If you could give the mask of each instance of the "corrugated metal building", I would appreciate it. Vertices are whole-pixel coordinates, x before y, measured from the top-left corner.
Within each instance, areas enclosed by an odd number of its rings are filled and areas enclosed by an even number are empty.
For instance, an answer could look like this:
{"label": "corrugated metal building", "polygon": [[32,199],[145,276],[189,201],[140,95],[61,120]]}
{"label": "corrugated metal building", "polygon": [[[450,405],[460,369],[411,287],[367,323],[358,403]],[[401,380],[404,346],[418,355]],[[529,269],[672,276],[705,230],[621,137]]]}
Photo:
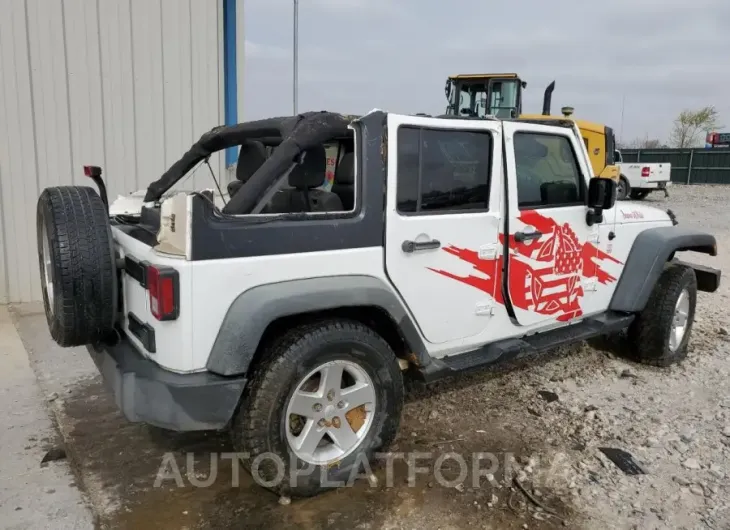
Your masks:
{"label": "corrugated metal building", "polygon": [[[68,184],[87,184],[81,167],[85,164],[102,165],[110,197],[145,187],[186,151],[201,134],[217,124],[237,122],[242,97],[243,25],[243,0],[0,0],[0,303],[41,300],[37,253],[35,212],[37,199],[43,187]],[[228,152],[212,162],[225,182],[227,166],[235,162],[235,152]],[[200,172],[195,184],[206,183],[211,178]]]}

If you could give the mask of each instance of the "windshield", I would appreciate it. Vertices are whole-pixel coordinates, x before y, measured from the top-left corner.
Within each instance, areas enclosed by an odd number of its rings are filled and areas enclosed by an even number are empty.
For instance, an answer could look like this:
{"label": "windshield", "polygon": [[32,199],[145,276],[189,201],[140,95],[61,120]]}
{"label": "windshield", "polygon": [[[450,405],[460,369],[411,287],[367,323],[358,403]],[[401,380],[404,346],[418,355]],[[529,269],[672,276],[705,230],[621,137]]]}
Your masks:
{"label": "windshield", "polygon": [[507,81],[496,81],[492,83],[492,87],[490,105],[490,113],[501,118],[508,118],[513,117],[512,112],[513,108],[517,113],[518,85],[518,81],[514,80]]}
{"label": "windshield", "polygon": [[[467,116],[484,117],[488,112],[486,111],[487,105],[487,91],[486,84],[482,83],[478,84],[462,84],[460,89],[453,89],[450,94],[450,108],[455,109],[459,115]],[[458,106],[454,104],[453,99],[458,95],[459,99]]]}
{"label": "windshield", "polygon": [[[492,80],[489,85],[485,82],[474,82],[470,83],[464,82],[457,88],[452,88],[449,94],[449,108],[448,113],[453,114],[457,113],[462,116],[483,117],[491,115],[501,118],[510,118],[518,115],[519,84],[519,80]],[[454,99],[458,96],[459,100],[456,106]]]}

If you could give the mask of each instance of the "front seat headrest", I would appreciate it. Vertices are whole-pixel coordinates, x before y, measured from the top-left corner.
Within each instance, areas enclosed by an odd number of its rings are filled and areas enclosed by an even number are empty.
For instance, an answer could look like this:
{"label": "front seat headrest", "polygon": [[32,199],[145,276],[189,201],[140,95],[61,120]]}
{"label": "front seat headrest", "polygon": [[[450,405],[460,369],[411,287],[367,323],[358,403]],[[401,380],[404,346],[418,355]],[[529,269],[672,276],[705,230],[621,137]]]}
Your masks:
{"label": "front seat headrest", "polygon": [[244,183],[249,180],[254,173],[263,165],[267,158],[267,154],[266,147],[259,141],[248,140],[241,145],[238,160],[236,171],[236,179]]}
{"label": "front seat headrest", "polygon": [[303,152],[304,158],[301,163],[296,165],[289,174],[288,181],[289,185],[298,189],[308,189],[315,188],[323,184],[325,178],[326,166],[326,155],[324,146],[316,146]]}

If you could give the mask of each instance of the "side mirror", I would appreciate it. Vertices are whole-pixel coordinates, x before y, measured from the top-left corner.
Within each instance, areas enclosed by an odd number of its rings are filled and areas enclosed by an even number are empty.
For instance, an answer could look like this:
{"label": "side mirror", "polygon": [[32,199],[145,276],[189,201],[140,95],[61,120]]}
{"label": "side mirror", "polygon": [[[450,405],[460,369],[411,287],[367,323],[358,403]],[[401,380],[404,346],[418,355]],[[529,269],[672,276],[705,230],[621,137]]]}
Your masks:
{"label": "side mirror", "polygon": [[587,204],[590,210],[587,215],[587,224],[590,226],[596,223],[602,222],[603,218],[602,214],[603,210],[612,208],[615,204],[617,192],[617,184],[615,180],[604,178],[595,177],[590,179],[588,190],[588,199]]}
{"label": "side mirror", "polygon": [[590,179],[588,191],[588,207],[601,210],[613,208],[616,200],[617,182],[612,179],[595,177]]}

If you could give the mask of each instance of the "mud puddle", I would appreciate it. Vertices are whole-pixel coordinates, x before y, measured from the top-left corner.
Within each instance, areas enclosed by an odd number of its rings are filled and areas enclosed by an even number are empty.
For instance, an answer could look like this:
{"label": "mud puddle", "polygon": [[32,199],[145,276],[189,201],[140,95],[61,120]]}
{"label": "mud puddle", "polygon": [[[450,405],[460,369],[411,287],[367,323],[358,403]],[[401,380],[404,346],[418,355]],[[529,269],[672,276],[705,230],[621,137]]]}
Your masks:
{"label": "mud puddle", "polygon": [[[312,499],[296,500],[281,506],[278,497],[260,486],[234,461],[232,448],[226,433],[174,433],[143,425],[130,424],[121,415],[98,377],[79,384],[61,404],[62,429],[70,456],[97,511],[101,528],[139,529],[154,528],[289,528],[295,526],[314,529],[427,528],[524,528],[579,528],[578,516],[565,500],[541,485],[538,502],[556,515],[547,515],[511,483],[521,467],[511,468],[512,458],[524,461],[545,443],[521,422],[507,421],[516,414],[508,408],[515,397],[507,387],[496,403],[493,395],[489,405],[461,402],[459,388],[465,384],[442,384],[438,389],[411,390],[399,433],[390,455],[372,466],[377,483],[369,483],[364,472],[350,487],[340,488]],[[530,477],[521,477],[531,493]]]}

